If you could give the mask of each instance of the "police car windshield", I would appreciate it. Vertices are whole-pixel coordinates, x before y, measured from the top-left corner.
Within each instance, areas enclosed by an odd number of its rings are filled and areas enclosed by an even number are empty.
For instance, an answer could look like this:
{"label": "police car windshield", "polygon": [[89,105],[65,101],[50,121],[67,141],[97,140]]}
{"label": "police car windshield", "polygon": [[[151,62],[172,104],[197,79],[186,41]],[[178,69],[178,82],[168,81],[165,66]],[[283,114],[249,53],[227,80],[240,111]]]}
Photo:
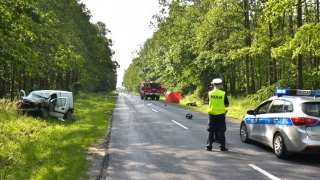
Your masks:
{"label": "police car windshield", "polygon": [[311,116],[320,117],[320,102],[306,102],[308,103],[304,103],[300,106],[302,107],[302,111],[306,114]]}

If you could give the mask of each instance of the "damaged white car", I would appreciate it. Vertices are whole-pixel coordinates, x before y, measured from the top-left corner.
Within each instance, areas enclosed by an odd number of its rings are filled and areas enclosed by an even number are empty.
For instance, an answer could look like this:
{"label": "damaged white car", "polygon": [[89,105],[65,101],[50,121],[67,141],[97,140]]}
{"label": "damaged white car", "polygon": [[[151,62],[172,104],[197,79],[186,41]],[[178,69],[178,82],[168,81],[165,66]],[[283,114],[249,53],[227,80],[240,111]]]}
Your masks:
{"label": "damaged white car", "polygon": [[47,118],[48,116],[58,118],[62,120],[65,119],[69,119],[71,118],[74,111],[73,94],[73,93],[68,91],[52,90],[40,90],[32,91],[27,97],[24,90],[20,90],[19,97],[19,109],[21,112],[40,116],[44,118]]}

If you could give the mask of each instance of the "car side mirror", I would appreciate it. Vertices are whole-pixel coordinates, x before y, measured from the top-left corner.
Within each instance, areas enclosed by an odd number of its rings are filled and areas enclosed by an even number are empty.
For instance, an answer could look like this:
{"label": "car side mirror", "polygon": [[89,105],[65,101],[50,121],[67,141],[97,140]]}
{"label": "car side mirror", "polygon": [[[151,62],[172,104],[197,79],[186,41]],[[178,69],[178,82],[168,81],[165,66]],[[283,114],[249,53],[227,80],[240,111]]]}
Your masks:
{"label": "car side mirror", "polygon": [[255,115],[255,114],[254,110],[249,110],[248,109],[247,114],[251,115]]}

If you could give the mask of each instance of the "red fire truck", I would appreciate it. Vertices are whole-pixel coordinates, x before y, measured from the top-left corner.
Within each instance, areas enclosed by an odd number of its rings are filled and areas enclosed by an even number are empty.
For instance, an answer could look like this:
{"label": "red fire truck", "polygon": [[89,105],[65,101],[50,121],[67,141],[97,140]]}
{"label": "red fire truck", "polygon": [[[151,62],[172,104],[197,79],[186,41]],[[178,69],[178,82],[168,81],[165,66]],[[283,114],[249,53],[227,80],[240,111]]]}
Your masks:
{"label": "red fire truck", "polygon": [[160,94],[162,94],[165,90],[165,88],[161,86],[161,84],[154,81],[144,81],[140,83],[140,95],[141,99],[145,99],[146,101],[150,96],[152,100],[159,100],[160,98]]}

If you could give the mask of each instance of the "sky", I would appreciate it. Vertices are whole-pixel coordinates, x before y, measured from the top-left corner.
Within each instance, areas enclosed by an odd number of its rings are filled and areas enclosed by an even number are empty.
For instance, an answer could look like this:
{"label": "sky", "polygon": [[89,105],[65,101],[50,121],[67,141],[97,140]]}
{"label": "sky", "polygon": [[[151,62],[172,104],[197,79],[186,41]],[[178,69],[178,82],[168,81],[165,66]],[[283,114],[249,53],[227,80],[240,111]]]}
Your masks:
{"label": "sky", "polygon": [[107,35],[107,37],[112,39],[114,43],[111,48],[115,53],[112,60],[116,60],[121,67],[117,69],[118,80],[117,78],[117,87],[121,87],[121,84],[123,80],[124,71],[126,70],[131,63],[133,57],[135,57],[133,53],[138,50],[139,50],[146,40],[152,36],[154,29],[150,29],[150,21],[153,21],[152,18],[153,15],[159,14],[160,8],[157,0],[80,0],[91,12],[92,17],[90,18],[91,23],[96,23],[99,21],[103,22],[106,26],[107,29],[111,31],[111,34]]}

